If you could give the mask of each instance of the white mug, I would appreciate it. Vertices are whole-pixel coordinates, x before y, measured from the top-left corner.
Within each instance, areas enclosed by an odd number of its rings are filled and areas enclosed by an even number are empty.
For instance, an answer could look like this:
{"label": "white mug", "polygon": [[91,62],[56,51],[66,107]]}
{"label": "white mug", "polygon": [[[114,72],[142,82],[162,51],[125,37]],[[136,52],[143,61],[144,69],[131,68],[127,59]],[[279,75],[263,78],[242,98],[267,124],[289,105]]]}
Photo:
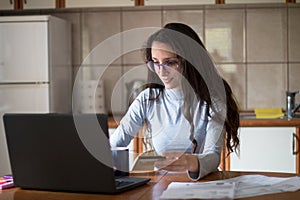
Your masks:
{"label": "white mug", "polygon": [[128,147],[113,147],[111,148],[113,159],[113,167],[115,171],[115,175],[118,176],[125,176],[129,175],[129,151]]}

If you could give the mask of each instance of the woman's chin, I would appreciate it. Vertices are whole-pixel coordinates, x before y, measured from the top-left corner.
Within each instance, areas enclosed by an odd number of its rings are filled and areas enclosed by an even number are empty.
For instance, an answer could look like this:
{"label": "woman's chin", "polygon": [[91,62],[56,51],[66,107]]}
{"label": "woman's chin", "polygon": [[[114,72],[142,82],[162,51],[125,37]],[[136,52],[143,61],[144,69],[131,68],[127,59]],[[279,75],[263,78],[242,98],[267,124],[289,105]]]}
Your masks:
{"label": "woman's chin", "polygon": [[174,89],[177,88],[173,85],[169,84],[165,84],[165,88],[168,89]]}

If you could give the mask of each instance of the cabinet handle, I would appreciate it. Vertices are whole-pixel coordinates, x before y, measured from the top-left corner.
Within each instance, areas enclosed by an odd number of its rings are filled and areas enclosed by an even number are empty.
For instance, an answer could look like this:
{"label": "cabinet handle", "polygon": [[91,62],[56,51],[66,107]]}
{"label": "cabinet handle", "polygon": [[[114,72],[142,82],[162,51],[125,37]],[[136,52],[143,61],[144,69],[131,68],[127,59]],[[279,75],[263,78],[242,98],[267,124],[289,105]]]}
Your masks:
{"label": "cabinet handle", "polygon": [[298,146],[299,142],[299,139],[295,133],[293,133],[292,146],[292,154],[295,155],[299,152],[298,151],[296,145],[297,144]]}
{"label": "cabinet handle", "polygon": [[27,4],[27,0],[24,0],[24,4]]}
{"label": "cabinet handle", "polygon": [[10,0],[10,4],[13,4],[13,0]]}

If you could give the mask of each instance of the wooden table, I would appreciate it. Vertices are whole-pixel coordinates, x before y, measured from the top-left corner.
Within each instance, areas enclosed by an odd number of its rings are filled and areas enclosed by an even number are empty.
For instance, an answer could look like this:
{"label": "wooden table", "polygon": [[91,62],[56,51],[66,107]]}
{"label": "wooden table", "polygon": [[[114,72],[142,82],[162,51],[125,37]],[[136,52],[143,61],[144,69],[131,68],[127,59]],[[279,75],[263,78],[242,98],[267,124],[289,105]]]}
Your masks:
{"label": "wooden table", "polygon": [[[129,191],[120,194],[114,195],[94,194],[76,193],[54,192],[46,191],[26,190],[18,188],[14,188],[3,190],[0,194],[0,199],[3,200],[101,200],[119,200],[123,199],[130,200],[135,200],[139,199],[148,200],[157,200],[170,183],[175,181],[178,182],[183,182],[190,181],[186,174],[187,173],[180,173],[162,172],[164,171],[153,174],[143,174],[142,177],[150,177],[151,181],[147,184]],[[201,181],[205,181],[220,180],[248,174],[260,174],[269,176],[282,177],[287,177],[294,176],[297,174],[275,173],[268,173],[264,172],[260,173],[252,172],[228,172],[215,172],[205,177]],[[243,200],[287,200],[300,200],[300,190],[295,192],[289,192],[273,194],[266,195],[248,198],[243,198]]]}

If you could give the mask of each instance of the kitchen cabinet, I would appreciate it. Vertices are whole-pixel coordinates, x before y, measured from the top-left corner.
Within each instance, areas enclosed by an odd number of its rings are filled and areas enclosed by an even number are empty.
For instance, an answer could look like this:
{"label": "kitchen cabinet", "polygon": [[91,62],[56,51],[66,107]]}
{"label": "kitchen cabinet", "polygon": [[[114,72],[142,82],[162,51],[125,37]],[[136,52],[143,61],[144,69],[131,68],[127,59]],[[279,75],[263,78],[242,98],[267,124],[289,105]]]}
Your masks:
{"label": "kitchen cabinet", "polygon": [[286,3],[286,0],[242,0],[244,1],[238,0],[226,0],[225,3],[228,4],[239,4],[243,3],[241,4],[256,3]]}
{"label": "kitchen cabinet", "polygon": [[230,170],[237,171],[268,171],[281,172],[296,173],[295,139],[296,129],[295,127],[241,127],[239,136],[240,140],[240,150],[239,155],[232,153],[230,157]]}
{"label": "kitchen cabinet", "polygon": [[[196,0],[188,0],[184,1],[180,0],[144,0],[144,5],[184,5],[199,5],[212,4],[216,4],[217,1],[215,0],[200,0],[202,1]],[[286,3],[286,0],[225,0],[225,4],[239,4],[264,3]]]}
{"label": "kitchen cabinet", "polygon": [[188,0],[184,1],[180,0],[144,0],[144,5],[147,6],[152,6],[157,5],[161,6],[168,5],[200,5],[211,4],[215,4],[216,2],[216,0],[200,0],[202,1],[196,0]]}
{"label": "kitchen cabinet", "polygon": [[123,6],[134,6],[135,2],[134,0],[83,0],[85,1],[79,0],[65,0],[65,7],[68,8],[76,8],[93,7],[106,7]]}
{"label": "kitchen cabinet", "polygon": [[[0,0],[0,10],[12,10],[16,8],[14,7],[18,7],[15,9],[37,9],[56,8],[56,0],[23,0],[19,1],[13,0]],[[17,5],[14,4],[17,3]]]}
{"label": "kitchen cabinet", "polygon": [[0,0],[0,10],[13,10],[14,8],[14,0]]}
{"label": "kitchen cabinet", "polygon": [[52,8],[56,8],[56,0],[23,0],[23,9],[39,9]]}

